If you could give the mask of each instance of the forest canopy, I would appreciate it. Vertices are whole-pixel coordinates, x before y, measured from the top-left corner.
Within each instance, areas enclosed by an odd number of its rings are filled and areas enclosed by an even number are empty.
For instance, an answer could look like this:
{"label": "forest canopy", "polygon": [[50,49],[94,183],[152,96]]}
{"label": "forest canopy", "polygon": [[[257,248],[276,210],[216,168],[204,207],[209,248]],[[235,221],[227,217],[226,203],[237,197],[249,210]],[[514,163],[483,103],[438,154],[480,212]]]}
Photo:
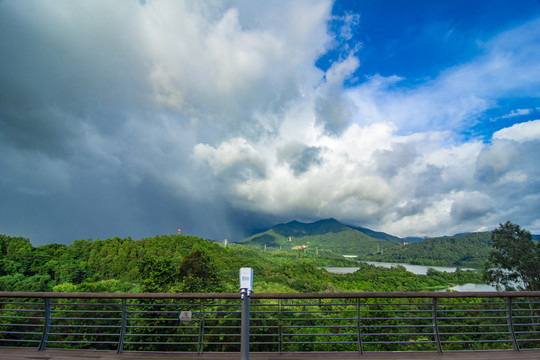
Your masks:
{"label": "forest canopy", "polygon": [[532,291],[540,291],[540,242],[534,241],[530,232],[508,221],[504,224],[500,224],[491,234],[491,237],[493,245],[484,269],[484,274],[485,280],[496,284],[499,289],[512,290],[520,289]]}
{"label": "forest canopy", "polygon": [[[459,270],[453,274],[431,270],[428,275],[416,275],[407,271],[402,266],[386,269],[352,261],[327,251],[322,251],[317,254],[279,250],[265,251],[251,247],[234,244],[227,246],[197,237],[181,235],[164,235],[136,240],[118,237],[102,240],[76,240],[70,245],[52,244],[34,247],[27,238],[0,235],[0,289],[6,291],[117,292],[238,292],[238,270],[242,267],[254,268],[254,291],[259,292],[327,292],[383,291],[414,291],[440,289],[458,284],[482,282],[479,272]],[[324,266],[341,266],[358,267],[360,271],[350,274],[334,274],[324,270]]]}

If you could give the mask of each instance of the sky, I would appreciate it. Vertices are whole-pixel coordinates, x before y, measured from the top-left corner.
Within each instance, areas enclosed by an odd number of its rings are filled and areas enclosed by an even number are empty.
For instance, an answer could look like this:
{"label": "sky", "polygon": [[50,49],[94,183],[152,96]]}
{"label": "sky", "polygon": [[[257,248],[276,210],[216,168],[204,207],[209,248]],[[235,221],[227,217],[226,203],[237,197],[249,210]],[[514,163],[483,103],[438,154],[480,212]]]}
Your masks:
{"label": "sky", "polygon": [[438,236],[473,231],[489,231],[509,220],[534,233],[540,233],[540,6],[539,0],[442,1],[246,0],[217,1],[0,0],[0,234],[28,237],[34,245],[71,242],[76,239],[139,238],[175,233],[180,226],[185,234],[206,238],[237,240],[278,223],[294,220],[308,222],[329,218],[399,236]]}

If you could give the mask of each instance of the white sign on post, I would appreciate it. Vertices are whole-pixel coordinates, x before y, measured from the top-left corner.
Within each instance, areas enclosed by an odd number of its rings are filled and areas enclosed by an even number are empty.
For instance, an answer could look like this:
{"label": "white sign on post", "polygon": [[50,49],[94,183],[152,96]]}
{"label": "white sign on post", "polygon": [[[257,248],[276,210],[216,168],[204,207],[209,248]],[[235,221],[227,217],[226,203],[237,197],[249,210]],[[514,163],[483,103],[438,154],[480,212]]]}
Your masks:
{"label": "white sign on post", "polygon": [[182,321],[191,321],[192,319],[192,312],[190,311],[180,311],[179,314],[179,320]]}
{"label": "white sign on post", "polygon": [[250,295],[253,290],[252,288],[253,274],[253,269],[251,268],[241,268],[240,271],[240,289],[244,289],[248,292],[248,296]]}

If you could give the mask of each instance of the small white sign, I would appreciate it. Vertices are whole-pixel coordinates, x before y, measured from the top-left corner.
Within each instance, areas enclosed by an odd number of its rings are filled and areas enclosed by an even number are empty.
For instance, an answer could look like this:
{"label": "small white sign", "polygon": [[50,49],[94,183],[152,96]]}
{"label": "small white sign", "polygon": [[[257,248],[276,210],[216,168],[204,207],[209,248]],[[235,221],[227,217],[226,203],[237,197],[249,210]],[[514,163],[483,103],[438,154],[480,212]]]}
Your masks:
{"label": "small white sign", "polygon": [[192,311],[180,311],[179,314],[179,320],[182,321],[192,321]]}
{"label": "small white sign", "polygon": [[252,291],[253,273],[253,269],[251,268],[241,268],[239,273],[240,281],[240,289],[246,289],[250,294]]}

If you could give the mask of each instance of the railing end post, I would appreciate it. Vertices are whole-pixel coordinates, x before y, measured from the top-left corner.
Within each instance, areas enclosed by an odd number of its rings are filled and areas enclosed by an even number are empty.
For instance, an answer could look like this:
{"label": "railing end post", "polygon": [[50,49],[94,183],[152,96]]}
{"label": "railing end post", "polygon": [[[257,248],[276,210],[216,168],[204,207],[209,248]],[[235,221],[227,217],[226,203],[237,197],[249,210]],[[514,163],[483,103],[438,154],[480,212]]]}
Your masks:
{"label": "railing end post", "polygon": [[438,353],[442,354],[442,349],[439,331],[438,320],[438,299],[437,297],[433,297],[432,306],[432,316],[434,331],[434,335]]}
{"label": "railing end post", "polygon": [[51,299],[47,297],[45,298],[44,299],[44,322],[42,335],[40,343],[37,351],[41,351],[45,350],[48,338],[50,328],[51,318]]}
{"label": "railing end post", "polygon": [[120,354],[123,352],[123,348],[125,339],[127,324],[127,299],[122,297],[121,302],[122,309],[121,328],[120,335],[117,349],[117,353]]}
{"label": "railing end post", "polygon": [[512,309],[513,298],[511,297],[507,297],[507,318],[508,328],[510,333],[512,345],[515,351],[520,351],[519,344],[518,344],[516,336],[513,322]]}

